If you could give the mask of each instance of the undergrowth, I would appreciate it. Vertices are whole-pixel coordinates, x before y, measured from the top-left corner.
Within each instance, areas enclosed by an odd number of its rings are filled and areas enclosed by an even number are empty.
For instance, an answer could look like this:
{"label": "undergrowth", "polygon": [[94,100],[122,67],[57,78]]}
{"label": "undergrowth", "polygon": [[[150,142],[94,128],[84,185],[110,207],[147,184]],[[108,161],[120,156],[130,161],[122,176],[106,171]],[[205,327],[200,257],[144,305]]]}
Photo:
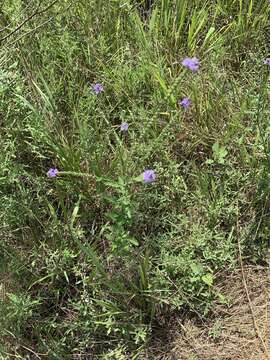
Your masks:
{"label": "undergrowth", "polygon": [[[171,318],[188,312],[201,319],[210,316],[213,299],[226,303],[226,298],[216,288],[219,279],[238,265],[237,240],[239,236],[246,261],[266,263],[269,243],[269,75],[269,35],[270,9],[268,0],[246,1],[175,0],[137,1],[112,0],[104,2],[96,0],[41,2],[34,0],[27,5],[21,0],[7,0],[0,6],[0,62],[0,145],[1,238],[0,285],[0,353],[3,359],[81,359],[134,359],[143,356],[146,347]],[[197,71],[182,63],[187,58],[200,60]]]}

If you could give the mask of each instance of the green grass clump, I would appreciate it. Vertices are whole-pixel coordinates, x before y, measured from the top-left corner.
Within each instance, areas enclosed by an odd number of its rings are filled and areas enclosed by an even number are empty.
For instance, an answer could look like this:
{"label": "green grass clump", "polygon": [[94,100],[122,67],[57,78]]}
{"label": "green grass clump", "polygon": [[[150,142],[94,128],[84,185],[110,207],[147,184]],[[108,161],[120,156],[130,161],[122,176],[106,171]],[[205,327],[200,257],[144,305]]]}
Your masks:
{"label": "green grass clump", "polygon": [[[28,6],[21,1],[6,0],[0,8],[1,41],[0,56],[0,135],[1,251],[0,274],[0,354],[4,359],[15,358],[25,359],[29,355],[47,359],[135,359],[172,316],[187,311],[201,318],[209,316],[213,300],[227,301],[217,289],[218,280],[237,265],[237,244],[239,240],[247,260],[262,263],[266,261],[269,235],[269,107],[269,66],[264,64],[268,49],[270,9],[268,0],[246,1],[175,0],[137,1],[56,1],[52,3],[33,0]],[[200,70],[194,73],[181,65],[184,57],[197,57],[200,61]],[[155,170],[157,180],[150,184],[144,183],[139,176],[147,169]],[[185,97],[191,98],[191,107],[185,111],[178,103]],[[97,83],[104,85],[104,92],[95,95],[91,86]],[[61,172],[54,178],[47,178],[46,173],[53,166]],[[122,121],[130,124],[127,132],[118,131]]]}

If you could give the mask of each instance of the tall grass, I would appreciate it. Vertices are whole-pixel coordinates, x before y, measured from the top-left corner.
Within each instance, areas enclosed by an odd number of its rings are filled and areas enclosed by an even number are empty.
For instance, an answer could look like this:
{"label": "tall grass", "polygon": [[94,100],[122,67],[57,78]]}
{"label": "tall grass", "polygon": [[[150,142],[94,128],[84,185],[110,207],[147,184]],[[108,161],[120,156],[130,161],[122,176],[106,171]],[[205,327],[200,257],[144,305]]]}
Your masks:
{"label": "tall grass", "polygon": [[[143,2],[117,0],[105,2],[96,1],[56,2],[46,11],[40,12],[51,3],[13,1],[5,0],[0,9],[1,42],[0,57],[1,148],[0,159],[1,275],[0,320],[0,354],[5,359],[14,358],[25,359],[28,355],[46,359],[126,359],[142,357],[147,346],[169,319],[185,310],[201,318],[209,316],[213,301],[226,301],[216,286],[218,279],[237,266],[236,225],[240,216],[241,244],[247,261],[264,263],[269,243],[268,198],[269,147],[268,140],[268,121],[269,67],[263,63],[269,52],[268,38],[270,14],[269,2],[265,0],[253,1],[162,0]],[[200,71],[193,72],[183,66],[182,59],[196,56],[200,61]],[[147,169],[153,169],[157,177],[153,183],[145,183],[140,175]],[[191,98],[191,106],[185,111],[178,102],[185,97]],[[48,170],[55,167],[60,171],[57,177],[51,179],[46,176]],[[104,85],[104,92],[95,94],[91,86],[97,83]],[[127,132],[121,132],[119,127],[124,121],[130,125]]]}

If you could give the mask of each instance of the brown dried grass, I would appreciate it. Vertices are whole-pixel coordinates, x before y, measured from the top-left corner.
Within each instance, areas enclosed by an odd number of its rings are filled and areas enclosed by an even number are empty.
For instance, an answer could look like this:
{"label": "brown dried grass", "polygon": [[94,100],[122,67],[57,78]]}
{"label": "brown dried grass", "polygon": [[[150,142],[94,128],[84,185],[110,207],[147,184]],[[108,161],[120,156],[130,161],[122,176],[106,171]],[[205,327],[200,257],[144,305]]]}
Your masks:
{"label": "brown dried grass", "polygon": [[243,277],[242,270],[240,269],[227,278],[220,290],[226,297],[229,301],[229,305],[220,304],[216,304],[210,320],[202,324],[198,324],[195,319],[183,321],[182,319],[176,320],[174,325],[170,331],[170,339],[166,345],[159,343],[154,347],[159,350],[147,355],[147,359],[164,360],[270,360],[270,273],[269,268],[246,266],[244,269],[244,275],[247,285],[250,301],[248,301],[246,290],[243,284]]}

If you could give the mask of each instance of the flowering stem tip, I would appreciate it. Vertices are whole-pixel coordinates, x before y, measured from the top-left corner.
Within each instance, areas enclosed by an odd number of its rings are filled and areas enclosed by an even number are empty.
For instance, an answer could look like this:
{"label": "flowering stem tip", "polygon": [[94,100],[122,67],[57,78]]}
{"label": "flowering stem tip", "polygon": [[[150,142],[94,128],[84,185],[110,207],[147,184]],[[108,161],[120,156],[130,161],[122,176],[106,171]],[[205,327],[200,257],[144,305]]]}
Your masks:
{"label": "flowering stem tip", "polygon": [[180,102],[179,100],[179,104],[185,109],[188,109],[190,107],[191,103],[191,99],[187,97],[183,98]]}
{"label": "flowering stem tip", "polygon": [[128,130],[129,124],[127,122],[123,122],[120,126],[120,131],[123,132],[127,132]]}
{"label": "flowering stem tip", "polygon": [[143,181],[146,183],[151,183],[155,181],[156,179],[156,174],[154,170],[145,170],[142,174]]}
{"label": "flowering stem tip", "polygon": [[182,61],[182,65],[194,72],[198,71],[200,64],[199,60],[195,57],[191,58],[186,57],[188,58],[186,58]]}
{"label": "flowering stem tip", "polygon": [[95,94],[98,94],[104,91],[104,88],[102,84],[98,83],[97,83],[92,86],[92,90],[93,90]]}
{"label": "flowering stem tip", "polygon": [[47,177],[52,178],[58,177],[57,176],[59,172],[57,168],[50,168],[47,173]]}

